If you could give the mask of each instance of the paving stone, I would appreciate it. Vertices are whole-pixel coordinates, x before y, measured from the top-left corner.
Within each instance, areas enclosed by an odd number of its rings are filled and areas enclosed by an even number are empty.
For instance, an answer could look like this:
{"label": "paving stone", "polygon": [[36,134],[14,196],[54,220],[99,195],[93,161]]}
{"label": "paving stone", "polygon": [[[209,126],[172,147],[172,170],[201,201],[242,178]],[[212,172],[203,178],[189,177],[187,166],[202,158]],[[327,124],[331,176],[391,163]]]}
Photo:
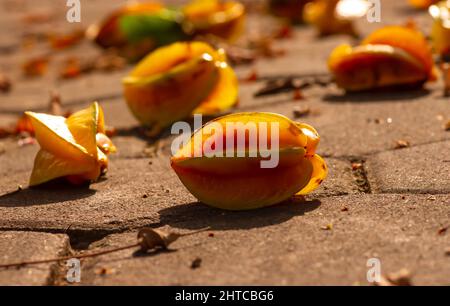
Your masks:
{"label": "paving stone", "polygon": [[[109,285],[123,284],[142,285],[312,285],[321,284],[350,285],[354,284],[369,285],[366,278],[368,258],[380,258],[383,273],[395,272],[403,268],[409,269],[414,275],[413,282],[420,285],[433,284],[449,285],[450,263],[444,254],[450,240],[450,236],[436,234],[442,225],[448,223],[448,195],[436,197],[435,201],[429,201],[426,196],[407,196],[404,200],[401,195],[365,195],[363,196],[333,197],[296,205],[283,205],[253,212],[225,213],[219,211],[207,217],[203,215],[204,208],[197,205],[174,207],[161,212],[163,224],[168,224],[179,231],[193,230],[211,226],[214,237],[209,237],[207,233],[181,239],[173,245],[173,252],[152,253],[148,256],[133,257],[133,251],[124,251],[87,262],[83,271],[84,284]],[[92,249],[105,249],[136,242],[135,232],[110,236],[92,245]],[[198,269],[191,269],[191,264],[197,257],[203,261]],[[333,223],[333,229],[328,231],[320,228]],[[105,275],[97,275],[102,268],[109,272]],[[340,211],[347,206],[348,212]]]}
{"label": "paving stone", "polygon": [[[233,111],[264,111],[281,113],[293,119],[295,107],[310,107],[310,115],[296,120],[312,124],[322,137],[318,153],[325,157],[330,169],[330,175],[321,188],[307,197],[307,203],[292,202],[257,211],[236,213],[213,209],[201,204],[183,187],[169,165],[170,147],[173,137],[167,131],[157,143],[142,136],[121,95],[121,79],[131,67],[112,73],[95,73],[67,81],[58,80],[57,75],[61,62],[72,56],[93,57],[101,51],[88,41],[53,55],[48,73],[41,78],[24,79],[20,66],[30,58],[50,51],[44,43],[27,50],[21,48],[22,36],[27,32],[47,33],[56,29],[63,34],[78,28],[85,28],[125,1],[101,0],[82,2],[82,24],[69,24],[65,19],[66,8],[64,0],[57,5],[51,0],[39,1],[39,12],[49,12],[54,15],[50,22],[25,26],[23,19],[37,8],[34,0],[0,1],[0,70],[12,78],[14,88],[10,94],[0,96],[0,126],[13,124],[24,110],[47,111],[50,90],[57,90],[61,95],[65,109],[77,110],[98,99],[105,111],[107,124],[118,129],[118,134],[113,139],[120,151],[111,157],[108,178],[88,188],[73,188],[56,184],[38,189],[26,189],[27,183],[38,145],[19,147],[16,139],[0,139],[0,230],[25,230],[82,231],[92,235],[132,230],[142,226],[170,226],[183,231],[212,226],[213,239],[205,234],[185,238],[173,245],[179,251],[132,259],[127,251],[85,262],[82,279],[85,284],[230,284],[238,285],[275,284],[366,284],[367,258],[381,258],[383,272],[388,273],[407,268],[412,270],[416,284],[449,284],[449,260],[443,255],[450,244],[449,234],[437,235],[438,230],[448,225],[450,204],[447,157],[450,134],[441,127],[450,113],[448,99],[442,97],[443,83],[437,82],[420,91],[344,94],[333,85],[322,88],[314,87],[303,91],[304,100],[293,100],[293,92],[256,99],[253,94],[265,84],[261,81],[240,83],[240,106]],[[254,65],[237,67],[236,72],[242,81],[254,70],[261,77],[327,73],[326,61],[331,50],[340,43],[357,43],[348,37],[340,35],[317,40],[314,30],[308,27],[295,28],[295,39],[277,41],[276,47],[286,51],[285,56],[258,60]],[[8,249],[7,255],[14,259],[34,256],[46,258],[67,251],[67,237],[47,234],[0,232],[0,249]],[[381,23],[369,23],[363,18],[357,24],[363,36],[384,24],[401,24],[413,17],[420,29],[431,29],[431,19],[426,12],[413,11],[402,1],[383,2]],[[47,284],[53,282],[53,265],[15,271],[0,271],[0,284]],[[349,161],[354,157],[367,160],[366,168],[372,189],[377,195],[359,194]],[[93,250],[135,241],[135,233],[112,235],[92,245]],[[251,31],[266,29],[267,23],[250,16]],[[409,140],[413,147],[393,152],[396,140]],[[200,268],[193,271],[189,266],[197,258],[203,259]],[[98,275],[97,269],[112,268],[112,274]],[[31,249],[12,245],[7,235]],[[42,255],[34,245],[50,245]],[[333,230],[322,230],[329,224],[333,224]],[[411,195],[430,192],[436,195]],[[18,192],[18,185],[26,187]],[[187,2],[174,0],[169,3]]]}
{"label": "paving stone", "polygon": [[390,151],[380,153],[369,158],[367,164],[368,177],[373,191],[384,193],[450,193],[450,162],[449,158],[450,146],[450,141],[412,147],[400,150]]}
{"label": "paving stone", "polygon": [[179,182],[173,171],[168,171],[168,159],[154,159],[152,165],[149,165],[149,159],[142,159],[130,160],[126,159],[111,162],[109,172],[105,180],[93,185],[89,188],[76,188],[60,185],[30,189],[26,189],[20,192],[15,192],[18,184],[26,186],[31,169],[27,171],[12,173],[0,179],[0,188],[2,196],[0,198],[0,210],[3,214],[0,218],[0,228],[15,228],[54,229],[65,230],[69,225],[73,229],[79,228],[101,230],[99,229],[118,230],[131,226],[140,226],[151,223],[158,222],[158,210],[179,204],[195,202],[195,200],[184,188]]}
{"label": "paving stone", "polygon": [[[14,151],[8,152],[1,156],[6,162],[6,166],[1,170],[9,174],[0,178],[0,228],[32,228],[65,230],[67,227],[96,230],[103,229],[114,231],[122,229],[160,222],[159,211],[173,206],[198,202],[186,189],[169,166],[169,156],[162,152],[158,153],[152,158],[125,159],[112,157],[109,171],[105,180],[92,185],[90,189],[84,188],[75,188],[59,184],[38,188],[26,189],[27,183],[32,167],[32,157],[36,148],[29,147],[20,155],[24,162],[17,164],[11,161],[11,155],[15,155]],[[320,197],[353,193],[357,192],[348,164],[342,161],[330,159],[328,163],[330,168],[330,179],[311,197]],[[17,185],[24,186],[24,190],[17,192]],[[27,154],[29,159],[24,160]]]}
{"label": "paving stone", "polygon": [[[450,112],[450,105],[447,100],[443,98],[439,89],[429,92],[370,93],[353,95],[345,95],[334,88],[329,88],[325,98],[320,88],[305,91],[305,100],[297,101],[292,101],[292,96],[280,95],[278,102],[274,101],[258,106],[249,107],[246,111],[254,110],[280,113],[295,120],[293,111],[296,107],[309,107],[311,115],[296,120],[310,124],[317,129],[321,137],[321,143],[319,147],[319,153],[328,156],[361,156],[394,148],[397,140],[406,140],[416,145],[445,140],[450,140],[450,134],[444,130],[442,118],[446,118]],[[420,128],[416,127],[420,122]]]}
{"label": "paving stone", "polygon": [[[0,263],[4,264],[16,262],[42,260],[67,255],[69,247],[68,237],[64,235],[60,235],[44,233],[30,232],[0,231],[0,249],[2,250],[0,256]],[[57,268],[55,264],[41,264],[31,267],[26,267],[19,269],[0,269],[0,285],[49,285],[53,284],[53,280],[56,273]]]}

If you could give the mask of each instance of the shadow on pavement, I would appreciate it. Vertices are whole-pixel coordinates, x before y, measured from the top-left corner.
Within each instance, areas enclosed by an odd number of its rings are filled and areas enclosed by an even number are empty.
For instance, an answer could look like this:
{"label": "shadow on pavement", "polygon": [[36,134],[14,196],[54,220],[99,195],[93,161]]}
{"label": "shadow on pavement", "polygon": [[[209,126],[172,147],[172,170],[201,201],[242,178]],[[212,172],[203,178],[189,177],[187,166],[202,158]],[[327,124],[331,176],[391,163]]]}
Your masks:
{"label": "shadow on pavement", "polygon": [[344,93],[340,95],[331,95],[329,94],[324,96],[323,101],[333,103],[345,103],[352,102],[356,103],[385,102],[405,101],[412,100],[423,97],[428,95],[432,92],[424,88],[419,90],[405,91],[401,91],[385,90],[374,92],[364,92]]}
{"label": "shadow on pavement", "polygon": [[11,192],[0,196],[0,207],[21,207],[34,206],[66,202],[86,198],[95,194],[97,192],[87,187],[73,187],[63,186],[62,184],[52,183],[50,187],[48,184],[42,187],[36,188],[28,188],[23,190]]}
{"label": "shadow on pavement", "polygon": [[161,224],[167,224],[173,227],[194,230],[209,227],[213,230],[224,230],[247,229],[264,227],[283,223],[297,216],[301,216],[308,212],[313,211],[319,208],[322,203],[318,200],[297,202],[290,201],[272,207],[264,208],[258,210],[237,212],[226,211],[212,208],[201,203],[194,203],[181,205],[168,208],[159,211]]}

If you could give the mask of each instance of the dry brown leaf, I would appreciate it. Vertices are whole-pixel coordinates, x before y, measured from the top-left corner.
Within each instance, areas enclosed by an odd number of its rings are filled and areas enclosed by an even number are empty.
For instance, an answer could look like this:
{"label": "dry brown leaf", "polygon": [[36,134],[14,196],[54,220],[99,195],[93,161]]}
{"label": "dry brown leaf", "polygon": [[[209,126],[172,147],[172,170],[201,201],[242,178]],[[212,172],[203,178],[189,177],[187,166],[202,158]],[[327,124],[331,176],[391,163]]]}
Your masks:
{"label": "dry brown leaf", "polygon": [[406,140],[397,140],[395,144],[395,149],[400,149],[407,148],[411,146],[410,142]]}
{"label": "dry brown leaf", "polygon": [[111,275],[116,273],[116,270],[111,268],[103,267],[102,267],[95,270],[95,274],[101,276]]}
{"label": "dry brown leaf", "polygon": [[446,227],[444,227],[438,230],[438,235],[445,235],[450,227],[448,226]]}
{"label": "dry brown leaf", "polygon": [[14,134],[15,132],[13,128],[5,127],[0,127],[0,139],[8,137]]}
{"label": "dry brown leaf", "polygon": [[66,59],[62,66],[62,67],[59,74],[60,78],[65,79],[70,79],[75,78],[79,76],[83,73],[83,69],[81,65],[81,63],[79,59],[75,57],[71,57],[67,59]]}
{"label": "dry brown leaf", "polygon": [[138,238],[142,252],[147,252],[150,250],[161,248],[162,249],[167,249],[171,244],[177,240],[182,237],[190,236],[196,234],[210,230],[207,228],[192,232],[188,233],[182,233],[166,232],[156,229],[146,228],[142,228],[138,233]]}
{"label": "dry brown leaf", "polygon": [[353,164],[352,162],[352,170],[355,171],[361,169],[363,166],[363,164],[358,162],[354,162]]}
{"label": "dry brown leaf", "polygon": [[409,270],[405,269],[403,269],[399,271],[394,273],[389,274],[386,276],[382,276],[380,282],[376,283],[377,286],[412,286],[412,282],[411,280],[412,276]]}
{"label": "dry brown leaf", "polygon": [[259,77],[258,73],[256,69],[252,69],[248,75],[243,79],[243,82],[254,82],[258,80],[259,78]]}
{"label": "dry brown leaf", "polygon": [[304,98],[304,97],[303,93],[301,89],[295,89],[294,92],[293,96],[293,100],[297,101],[299,100],[303,100]]}
{"label": "dry brown leaf", "polygon": [[1,73],[0,74],[0,92],[6,93],[10,92],[11,88],[12,88],[12,84],[10,79],[5,75]]}
{"label": "dry brown leaf", "polygon": [[96,71],[110,72],[123,69],[126,64],[126,60],[122,57],[112,52],[108,52],[93,59],[82,59],[78,57],[71,57],[67,58],[63,64],[59,74],[60,78],[65,79],[70,79],[78,77],[83,74],[87,74]]}
{"label": "dry brown leaf", "polygon": [[85,31],[81,29],[77,29],[67,34],[50,34],[49,37],[49,41],[52,48],[56,50],[59,50],[67,48],[72,47],[78,44],[84,39],[85,35]]}
{"label": "dry brown leaf", "polygon": [[444,127],[446,131],[450,131],[450,119],[445,125]]}
{"label": "dry brown leaf", "polygon": [[23,64],[23,74],[27,77],[36,77],[44,75],[47,71],[48,69],[49,59],[46,55],[41,57],[37,57],[37,58],[30,59]]}
{"label": "dry brown leaf", "polygon": [[200,268],[202,263],[202,259],[201,258],[197,258],[193,260],[191,264],[191,269],[195,270],[196,269]]}

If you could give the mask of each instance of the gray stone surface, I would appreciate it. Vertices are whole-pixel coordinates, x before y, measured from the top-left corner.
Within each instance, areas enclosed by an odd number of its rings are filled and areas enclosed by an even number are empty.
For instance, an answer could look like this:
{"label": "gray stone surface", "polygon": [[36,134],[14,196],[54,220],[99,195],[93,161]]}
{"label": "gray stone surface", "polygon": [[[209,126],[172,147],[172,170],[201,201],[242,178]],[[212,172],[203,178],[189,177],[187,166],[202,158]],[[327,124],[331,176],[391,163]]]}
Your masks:
{"label": "gray stone surface", "polygon": [[[30,261],[43,260],[68,255],[69,245],[68,237],[64,235],[59,235],[43,233],[8,231],[0,231],[0,264],[25,261]],[[50,264],[42,264],[29,267],[4,269],[0,269],[0,285],[52,285],[57,274],[58,268],[55,262]]]}
{"label": "gray stone surface", "polygon": [[[163,223],[161,211],[174,206],[197,202],[195,198],[186,190],[170,167],[168,156],[160,155],[151,159],[147,157],[136,159],[112,159],[106,179],[87,188],[76,188],[60,185],[52,185],[44,187],[30,189],[26,187],[30,171],[24,168],[16,173],[11,173],[14,165],[7,165],[6,169],[10,169],[7,176],[0,178],[1,193],[0,200],[0,229],[11,228],[25,228],[54,229],[62,231],[67,228],[96,230],[103,229],[115,231],[152,224]],[[330,168],[330,178],[323,187],[310,196],[325,196],[355,193],[357,189],[350,170],[350,164],[337,160],[329,159],[328,163]],[[18,185],[22,185],[25,189],[16,193]],[[205,206],[204,211],[213,210]]]}
{"label": "gray stone surface", "polygon": [[[211,226],[212,237],[205,233],[181,239],[173,245],[172,252],[151,253],[146,257],[133,257],[133,250],[125,251],[86,262],[83,271],[85,284],[109,285],[124,284],[169,285],[291,285],[333,284],[338,285],[369,285],[366,278],[368,258],[377,258],[381,260],[383,273],[395,272],[403,268],[409,269],[413,275],[412,282],[419,285],[434,284],[449,285],[450,262],[445,255],[445,248],[450,242],[449,235],[439,236],[438,231],[448,220],[448,206],[449,196],[439,196],[432,202],[426,196],[378,195],[332,197],[306,203],[289,204],[252,212],[218,214],[214,217],[206,218],[199,209],[184,206],[168,209],[167,223],[181,232]],[[136,242],[135,232],[111,236],[93,245],[93,249],[105,249]],[[170,222],[169,212],[185,217],[186,221]],[[191,262],[198,257],[203,261],[199,269],[191,269]],[[328,231],[320,228],[333,223],[333,229]],[[108,273],[99,275],[103,269]],[[341,210],[347,206],[347,213]]]}
{"label": "gray stone surface", "polygon": [[[118,129],[113,140],[120,151],[110,159],[110,169],[105,179],[87,188],[75,188],[59,184],[28,190],[27,183],[39,145],[19,146],[16,136],[0,140],[0,262],[48,258],[70,251],[67,236],[52,233],[67,233],[77,253],[87,247],[91,250],[103,250],[135,241],[136,229],[145,226],[188,231],[210,226],[213,238],[206,233],[182,239],[172,246],[177,252],[153,253],[145,257],[132,257],[132,250],[84,261],[82,278],[83,284],[220,285],[290,285],[311,284],[366,285],[367,262],[368,258],[380,258],[384,275],[407,267],[412,272],[414,284],[450,284],[450,262],[444,251],[450,246],[449,233],[450,208],[449,155],[450,133],[442,127],[450,117],[450,99],[442,97],[443,81],[427,85],[425,90],[355,94],[345,94],[332,85],[307,89],[302,92],[304,99],[295,100],[292,92],[255,99],[254,93],[263,87],[267,77],[327,73],[326,61],[331,50],[340,43],[357,41],[342,35],[318,39],[313,28],[296,27],[293,39],[277,41],[275,47],[287,51],[284,56],[260,59],[253,65],[235,67],[240,80],[240,105],[234,111],[263,111],[281,113],[293,119],[295,107],[308,107],[311,111],[309,115],[296,120],[312,124],[322,135],[318,153],[325,157],[330,169],[330,176],[319,189],[306,197],[306,202],[296,199],[271,208],[247,212],[225,212],[201,204],[185,189],[169,166],[170,146],[173,138],[167,131],[156,140],[146,137],[121,97],[121,79],[133,66],[110,73],[98,72],[62,82],[57,76],[61,63],[72,55],[90,59],[100,53],[89,41],[52,55],[48,73],[40,78],[24,78],[21,66],[25,61],[50,51],[47,43],[41,42],[28,49],[21,47],[23,35],[30,32],[41,33],[56,30],[61,33],[68,33],[78,26],[85,27],[121,3],[101,0],[83,2],[81,25],[74,26],[65,21],[65,4],[47,0],[39,1],[39,11],[32,0],[13,1],[0,0],[0,72],[6,73],[13,81],[13,90],[8,94],[0,94],[0,126],[10,126],[26,110],[47,111],[50,90],[57,90],[61,95],[64,109],[75,111],[98,99],[104,109],[107,124]],[[384,1],[381,24],[368,24],[364,19],[357,23],[362,35],[385,24],[401,24],[413,17],[421,29],[429,32],[431,20],[426,13],[409,10],[405,1]],[[0,271],[0,284],[64,284],[64,271],[53,264],[24,269]],[[53,15],[47,23],[26,24],[23,20],[37,13]],[[249,16],[252,32],[268,26],[259,17]],[[394,150],[397,140],[409,141],[412,147],[401,150]],[[261,79],[254,82],[244,81],[254,70]],[[190,265],[197,258],[201,259],[200,268],[193,270]],[[354,161],[367,161],[358,169],[351,169]]]}
{"label": "gray stone surface", "polygon": [[367,164],[369,179],[373,191],[381,193],[415,193],[446,194],[450,194],[450,162],[449,158],[450,148],[450,141],[447,141],[412,147],[404,149],[385,152],[380,153],[369,158]]}

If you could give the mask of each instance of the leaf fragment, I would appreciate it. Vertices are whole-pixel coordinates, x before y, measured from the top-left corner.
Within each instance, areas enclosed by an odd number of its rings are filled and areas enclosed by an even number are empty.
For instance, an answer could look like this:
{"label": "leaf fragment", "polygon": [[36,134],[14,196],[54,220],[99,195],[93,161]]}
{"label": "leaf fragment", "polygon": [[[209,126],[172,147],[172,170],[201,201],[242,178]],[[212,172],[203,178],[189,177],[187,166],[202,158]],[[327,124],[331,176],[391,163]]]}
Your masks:
{"label": "leaf fragment", "polygon": [[171,244],[178,240],[179,238],[193,235],[201,233],[206,231],[211,228],[206,228],[191,232],[187,233],[183,233],[167,232],[161,230],[148,228],[142,228],[138,233],[138,238],[142,253],[143,252],[147,252],[151,250],[158,249],[158,248],[167,250]]}
{"label": "leaf fragment", "polygon": [[391,273],[385,276],[382,276],[380,282],[375,283],[378,286],[412,286],[412,279],[411,281],[412,276],[410,271],[406,269],[403,269],[399,271],[394,273]]}

